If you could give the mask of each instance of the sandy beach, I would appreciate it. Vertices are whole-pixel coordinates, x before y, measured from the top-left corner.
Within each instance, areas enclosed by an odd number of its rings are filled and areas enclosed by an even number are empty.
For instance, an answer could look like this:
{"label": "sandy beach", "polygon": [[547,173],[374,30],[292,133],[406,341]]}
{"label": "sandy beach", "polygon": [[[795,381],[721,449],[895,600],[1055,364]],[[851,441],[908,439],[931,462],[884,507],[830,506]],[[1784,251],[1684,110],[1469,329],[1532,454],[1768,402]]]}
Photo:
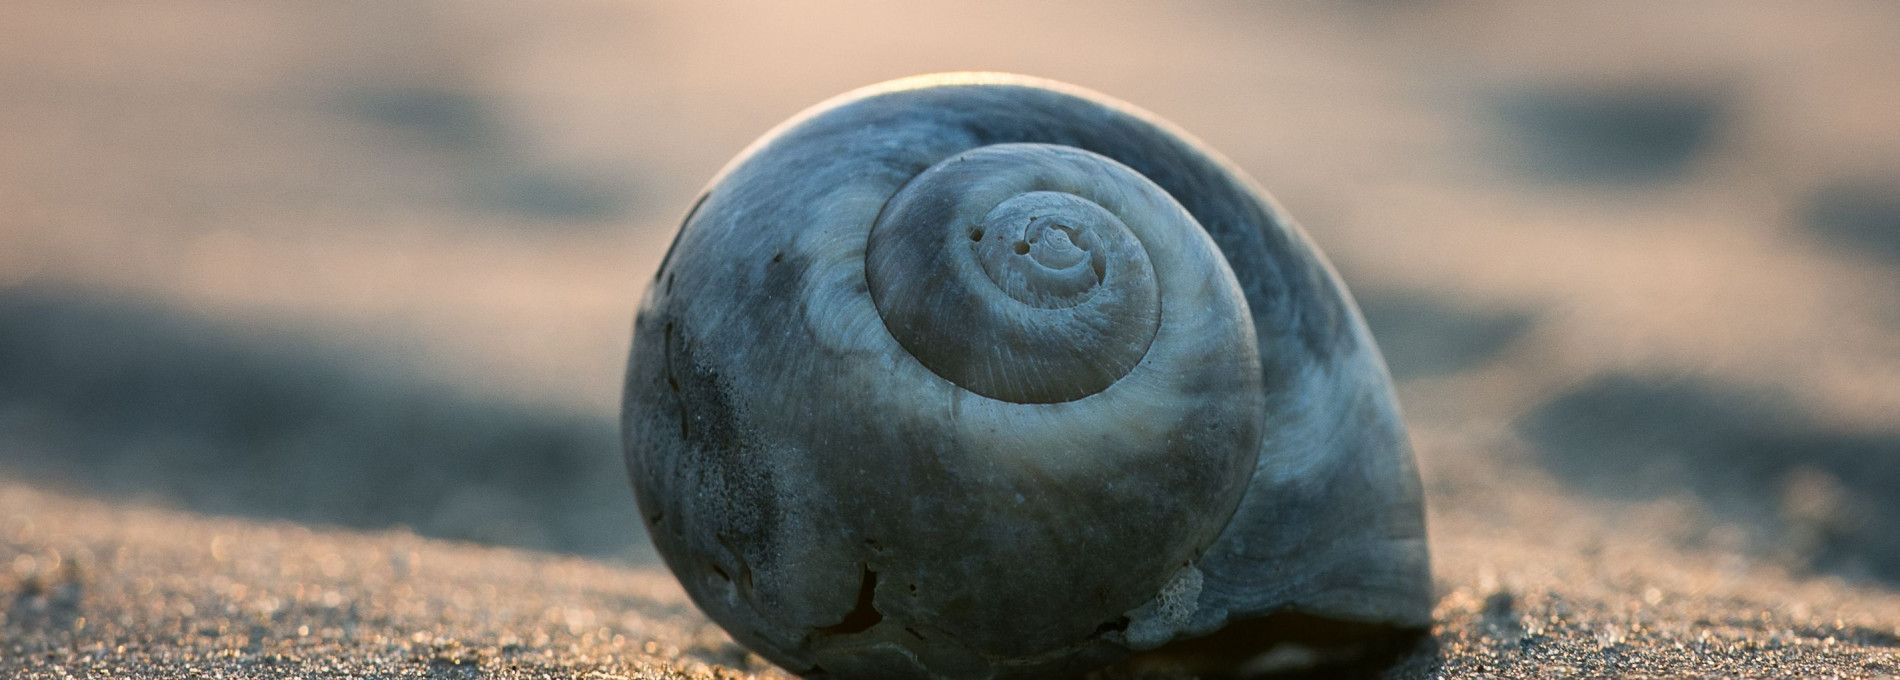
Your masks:
{"label": "sandy beach", "polygon": [[[0,628],[0,675],[30,677],[793,678],[744,650],[696,611],[665,569],[421,538],[410,532],[355,532],[285,523],[225,519],[61,496],[17,486],[0,487],[0,585],[9,594]],[[1431,635],[1386,666],[1348,668],[1392,677],[1465,676],[1536,678],[1559,676],[1881,677],[1900,673],[1900,638],[1893,621],[1900,595],[1629,536],[1630,532],[1664,532],[1665,509],[1621,515],[1616,522],[1562,520],[1543,527],[1555,541],[1500,530],[1482,518],[1435,516],[1440,598]],[[1098,678],[1185,678],[1163,669],[1115,669],[1098,672]],[[1289,653],[1277,661],[1291,666],[1320,660]]]}
{"label": "sandy beach", "polygon": [[[1432,633],[1390,660],[1342,669],[1395,676],[1879,677],[1900,674],[1900,175],[1900,11],[1883,2],[1617,4],[832,4],[718,9],[680,3],[113,5],[24,2],[0,6],[0,676],[39,677],[789,677],[738,647],[692,607],[642,535],[617,446],[619,396],[633,310],[674,230],[704,183],[751,140],[806,107],[849,89],[916,73],[987,69],[1039,75],[1098,90],[1173,120],[1260,181],[1328,254],[1362,307],[1395,377],[1425,483],[1438,603]],[[1118,668],[1103,677],[1179,677],[1165,670]]]}

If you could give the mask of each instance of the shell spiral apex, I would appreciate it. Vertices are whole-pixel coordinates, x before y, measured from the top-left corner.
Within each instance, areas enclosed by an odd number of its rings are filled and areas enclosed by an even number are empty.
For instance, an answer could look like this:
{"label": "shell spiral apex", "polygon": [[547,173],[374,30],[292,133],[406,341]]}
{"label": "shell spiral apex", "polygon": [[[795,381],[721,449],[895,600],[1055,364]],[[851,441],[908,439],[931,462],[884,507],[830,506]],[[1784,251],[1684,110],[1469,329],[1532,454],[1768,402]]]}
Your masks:
{"label": "shell spiral apex", "polygon": [[1017,403],[1068,401],[1097,393],[1128,373],[1146,353],[1159,326],[1160,310],[1155,271],[1143,242],[1117,212],[1101,204],[1117,206],[1155,239],[1190,226],[1193,220],[1156,186],[1114,161],[1073,147],[1033,144],[999,144],[956,155],[921,172],[891,199],[873,228],[866,257],[870,293],[893,336],[924,365],[951,382],[984,396]]}
{"label": "shell spiral apex", "polygon": [[1382,361],[1344,287],[1307,238],[1242,174],[1192,139],[1143,112],[1071,86],[1014,76],[965,74],[894,81],[833,99],[771,132],[725,168],[686,217],[637,314],[622,415],[628,467],[649,535],[695,602],[740,642],[790,670],[818,678],[998,678],[1067,675],[1132,656],[1196,655],[1202,664],[1235,664],[1266,650],[1252,623],[1283,615],[1314,617],[1372,631],[1410,630],[1429,624],[1429,570],[1417,473]]}

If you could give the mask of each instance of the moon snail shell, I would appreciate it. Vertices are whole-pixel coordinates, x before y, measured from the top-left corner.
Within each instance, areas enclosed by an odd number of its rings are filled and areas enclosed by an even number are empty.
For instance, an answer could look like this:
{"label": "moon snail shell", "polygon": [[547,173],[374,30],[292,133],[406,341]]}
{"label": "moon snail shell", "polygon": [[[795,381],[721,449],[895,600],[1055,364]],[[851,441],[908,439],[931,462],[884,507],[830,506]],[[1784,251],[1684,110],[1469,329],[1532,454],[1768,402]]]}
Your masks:
{"label": "moon snail shell", "polygon": [[625,457],[654,546],[697,605],[745,646],[804,676],[852,678],[998,678],[1072,675],[1135,655],[1238,662],[1271,642],[1260,623],[1291,615],[1357,630],[1413,630],[1429,625],[1430,579],[1418,476],[1384,363],[1345,287],[1306,236],[1242,172],[1158,118],[1077,87],[1017,76],[958,73],[901,80],[850,93],[815,107],[765,135],[722,171],[687,216],[638,312],[624,398]]}

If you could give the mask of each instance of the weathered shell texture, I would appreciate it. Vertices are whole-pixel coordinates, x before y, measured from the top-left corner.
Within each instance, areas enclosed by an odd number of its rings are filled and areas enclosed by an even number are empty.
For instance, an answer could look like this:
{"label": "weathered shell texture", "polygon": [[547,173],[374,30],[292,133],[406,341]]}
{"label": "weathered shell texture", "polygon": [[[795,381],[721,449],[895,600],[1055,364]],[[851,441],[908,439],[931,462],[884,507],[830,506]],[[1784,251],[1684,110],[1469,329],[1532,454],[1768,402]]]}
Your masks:
{"label": "weathered shell texture", "polygon": [[625,394],[626,460],[652,541],[697,604],[741,642],[794,672],[827,677],[1044,677],[1064,675],[1286,610],[1346,622],[1412,627],[1428,624],[1429,578],[1418,478],[1383,363],[1344,287],[1305,236],[1244,176],[1182,133],[1133,108],[1069,86],[1008,75],[922,77],[875,86],[820,105],[759,140],[717,177],[685,220],[638,313]]}

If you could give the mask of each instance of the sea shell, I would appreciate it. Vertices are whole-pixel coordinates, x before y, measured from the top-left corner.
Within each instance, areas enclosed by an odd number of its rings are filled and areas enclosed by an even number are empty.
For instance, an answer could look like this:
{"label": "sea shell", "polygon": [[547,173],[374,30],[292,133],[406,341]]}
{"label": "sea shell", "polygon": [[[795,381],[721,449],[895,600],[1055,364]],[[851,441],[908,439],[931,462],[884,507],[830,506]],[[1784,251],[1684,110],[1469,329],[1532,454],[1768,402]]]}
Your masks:
{"label": "sea shell", "polygon": [[625,456],[652,541],[695,602],[738,641],[784,667],[809,676],[990,678],[1069,675],[1133,655],[1219,649],[1237,660],[1266,649],[1255,622],[1284,613],[1385,631],[1429,624],[1430,579],[1418,477],[1385,366],[1348,292],[1310,240],[1242,172],[1175,128],[1127,105],[1068,85],[1015,76],[957,73],[893,81],[827,101],[767,134],[721,172],[686,217],[638,312],[624,400]]}

